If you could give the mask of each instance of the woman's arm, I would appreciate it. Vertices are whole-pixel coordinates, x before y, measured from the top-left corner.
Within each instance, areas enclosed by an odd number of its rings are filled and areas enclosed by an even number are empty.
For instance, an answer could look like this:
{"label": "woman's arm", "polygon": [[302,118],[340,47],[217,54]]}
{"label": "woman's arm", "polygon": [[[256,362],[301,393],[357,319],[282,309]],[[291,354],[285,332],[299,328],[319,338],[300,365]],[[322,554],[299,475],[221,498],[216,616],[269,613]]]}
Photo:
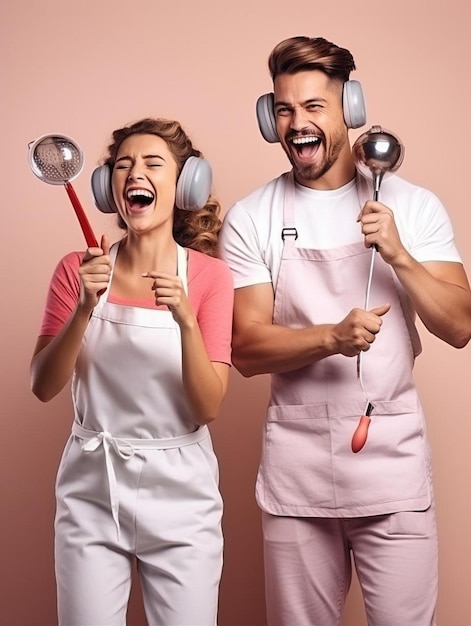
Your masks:
{"label": "woman's arm", "polygon": [[60,331],[56,336],[44,335],[38,336],[30,367],[32,392],[42,401],[47,402],[54,397],[62,390],[69,380],[73,372],[84,334],[89,322],[90,316],[99,299],[101,292],[106,289],[109,280],[111,268],[108,239],[104,236],[101,243],[102,248],[92,248],[88,249],[78,270],[80,281],[80,291],[77,303],[69,318]]}
{"label": "woman's arm", "polygon": [[[154,271],[146,273],[153,281],[153,288],[157,305],[165,305],[169,308],[180,328],[182,347],[182,375],[183,385],[196,422],[200,424],[207,424],[214,420],[217,416],[226,393],[230,366],[226,363],[210,359],[199,323],[183,287],[181,280],[176,276]],[[224,315],[223,323],[227,326],[227,332],[230,342],[230,330],[232,318],[232,306],[219,306],[215,300],[206,303],[206,311],[212,310],[211,317],[213,324],[207,318],[203,324],[211,326],[215,324],[214,315]],[[220,297],[227,292],[229,294],[226,299],[232,305],[232,282],[225,291],[221,292]]]}
{"label": "woman's arm", "polygon": [[52,399],[62,390],[69,380],[73,372],[82,341],[90,316],[90,312],[78,306],[57,336],[38,336],[30,367],[32,391],[40,401],[46,402]]}
{"label": "woman's arm", "polygon": [[183,384],[198,424],[208,424],[218,416],[221,405],[226,393],[230,368],[228,364],[210,361],[201,334],[196,318],[194,321],[180,326],[182,339],[182,370]]}

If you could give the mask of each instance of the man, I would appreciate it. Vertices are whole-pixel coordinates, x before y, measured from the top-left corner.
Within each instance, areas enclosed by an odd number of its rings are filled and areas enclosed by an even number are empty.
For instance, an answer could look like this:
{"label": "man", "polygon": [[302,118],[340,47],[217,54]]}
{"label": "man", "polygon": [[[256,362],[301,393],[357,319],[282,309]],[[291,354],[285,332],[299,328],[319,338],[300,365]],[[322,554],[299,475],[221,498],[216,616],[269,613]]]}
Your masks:
{"label": "man", "polygon": [[[279,140],[293,168],[234,205],[225,218],[220,246],[235,278],[233,362],[244,377],[271,372],[271,393],[256,491],[263,518],[267,611],[270,626],[338,626],[351,579],[351,555],[354,559],[370,626],[429,626],[434,623],[437,591],[437,542],[429,450],[423,414],[412,377],[413,363],[421,348],[413,317],[417,314],[430,332],[456,348],[464,347],[471,338],[471,291],[457,251],[448,215],[436,196],[393,175],[383,179],[379,199],[374,202],[372,185],[356,173],[347,130],[366,123],[360,84],[348,78],[355,65],[351,52],[321,38],[296,37],[280,42],[270,54],[269,65],[275,93],[262,98],[258,106],[259,126],[268,141]],[[372,420],[365,446],[352,446],[352,436],[367,405]],[[374,254],[368,308],[365,304],[365,290]]]}

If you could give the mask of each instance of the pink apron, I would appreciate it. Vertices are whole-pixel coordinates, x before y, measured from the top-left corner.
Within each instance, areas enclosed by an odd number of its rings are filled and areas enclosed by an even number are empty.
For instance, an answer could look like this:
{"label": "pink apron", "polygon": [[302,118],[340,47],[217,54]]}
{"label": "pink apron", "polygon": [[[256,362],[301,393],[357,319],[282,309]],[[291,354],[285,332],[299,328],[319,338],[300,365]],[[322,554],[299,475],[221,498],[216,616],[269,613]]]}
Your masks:
{"label": "pink apron", "polygon": [[[425,510],[431,504],[431,476],[430,457],[423,414],[412,376],[415,355],[413,346],[419,345],[413,323],[402,306],[391,268],[383,261],[378,253],[375,263],[370,299],[370,308],[389,302],[392,308],[383,318],[383,325],[369,351],[363,354],[363,384],[374,407],[367,443],[361,452],[354,454],[351,449],[351,439],[365,406],[365,396],[357,379],[356,359],[335,355],[294,371],[272,375],[271,396],[267,414],[261,463],[256,486],[257,501],[263,510],[274,515],[321,517],[353,517],[377,515],[408,510]],[[295,241],[294,185],[291,172],[287,177],[284,211],[284,244],[280,270],[275,292],[274,323],[291,327],[340,322],[353,307],[363,308],[371,254],[362,241],[338,248],[317,250],[296,248]]]}
{"label": "pink apron", "polygon": [[[218,487],[218,469],[208,428],[197,426],[192,418],[182,385],[180,329],[169,311],[116,305],[108,301],[108,289],[94,311],[85,334],[72,383],[75,417],[71,435],[64,452],[57,479],[56,564],[60,624],[123,624],[130,582],[126,554],[137,555],[148,623],[215,625],[218,589],[222,563],[222,501]],[[187,252],[178,245],[178,273],[187,291]],[[113,266],[118,248],[115,244],[110,251]]]}

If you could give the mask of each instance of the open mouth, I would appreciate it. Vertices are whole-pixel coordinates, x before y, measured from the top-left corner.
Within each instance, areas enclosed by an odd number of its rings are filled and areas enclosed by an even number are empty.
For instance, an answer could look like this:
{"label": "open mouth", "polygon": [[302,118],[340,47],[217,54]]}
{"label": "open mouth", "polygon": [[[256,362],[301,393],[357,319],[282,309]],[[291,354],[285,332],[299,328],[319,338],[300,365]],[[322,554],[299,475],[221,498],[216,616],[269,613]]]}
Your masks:
{"label": "open mouth", "polygon": [[155,197],[153,193],[148,190],[144,189],[132,189],[127,192],[127,199],[130,210],[136,211],[141,210],[146,208],[153,202]]}
{"label": "open mouth", "polygon": [[321,139],[314,135],[299,135],[291,138],[290,142],[296,153],[299,158],[303,159],[312,158],[316,153],[318,149],[321,144]]}

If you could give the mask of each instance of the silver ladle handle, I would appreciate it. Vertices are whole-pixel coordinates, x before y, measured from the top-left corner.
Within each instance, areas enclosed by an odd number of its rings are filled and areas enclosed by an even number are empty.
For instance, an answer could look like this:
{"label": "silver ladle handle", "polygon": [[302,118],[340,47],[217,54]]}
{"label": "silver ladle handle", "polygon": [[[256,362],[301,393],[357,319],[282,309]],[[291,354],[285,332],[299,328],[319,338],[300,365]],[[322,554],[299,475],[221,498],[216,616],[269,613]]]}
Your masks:
{"label": "silver ladle handle", "polygon": [[[384,176],[397,170],[402,163],[404,156],[404,146],[396,135],[378,125],[374,125],[357,139],[352,148],[352,152],[356,166],[360,173],[373,179],[373,200],[378,202],[380,189]],[[369,398],[364,386],[362,373],[363,353],[359,352],[357,359],[357,376],[366,401],[365,413],[360,417],[358,425],[353,435],[351,445],[352,450],[355,454],[362,449],[366,443],[374,405]],[[375,257],[378,249],[375,244],[372,249],[369,273],[367,282],[364,308],[369,311],[369,303]]]}

